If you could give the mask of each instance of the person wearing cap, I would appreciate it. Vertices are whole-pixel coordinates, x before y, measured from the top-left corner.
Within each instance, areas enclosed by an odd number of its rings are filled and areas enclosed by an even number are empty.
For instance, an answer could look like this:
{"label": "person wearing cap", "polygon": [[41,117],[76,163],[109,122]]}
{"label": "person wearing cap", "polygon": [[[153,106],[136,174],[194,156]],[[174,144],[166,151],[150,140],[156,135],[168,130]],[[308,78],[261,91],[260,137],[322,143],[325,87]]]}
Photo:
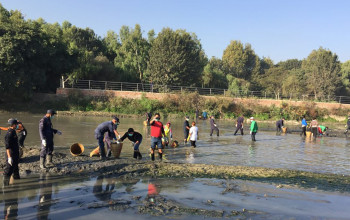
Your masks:
{"label": "person wearing cap", "polygon": [[209,118],[211,118],[210,121],[211,129],[210,136],[212,136],[214,129],[216,132],[218,137],[219,135],[219,129],[218,129],[216,124],[214,120],[214,116],[213,115]]}
{"label": "person wearing cap", "polygon": [[95,133],[95,137],[98,141],[99,151],[100,155],[100,159],[105,159],[106,157],[105,149],[104,144],[105,138],[104,136],[107,131],[108,133],[108,138],[111,139],[118,137],[119,140],[120,138],[120,136],[117,130],[117,126],[119,123],[119,118],[115,117],[117,116],[112,116],[112,119],[113,120],[104,122],[97,126],[94,133]]}
{"label": "person wearing cap", "polygon": [[162,137],[164,134],[164,128],[162,123],[160,120],[160,114],[158,113],[156,113],[154,117],[150,122],[151,130],[151,150],[150,148],[151,154],[151,158],[153,162],[155,160],[154,151],[157,145],[158,149],[159,159],[162,160],[163,150],[162,152],[163,147],[162,142]]}
{"label": "person wearing cap", "polygon": [[[54,166],[52,159],[53,155],[54,145],[53,139],[55,134],[61,135],[63,133],[62,132],[58,130],[53,128],[52,121],[53,118],[56,113],[56,111],[49,109],[46,114],[39,122],[39,133],[41,140],[40,162],[40,168],[42,169],[46,169],[46,165],[49,166]],[[46,163],[45,165],[45,161],[46,159]]]}
{"label": "person wearing cap", "polygon": [[183,126],[184,136],[184,145],[186,145],[189,134],[190,127],[189,124],[189,116],[186,116],[185,119]]}
{"label": "person wearing cap", "polygon": [[163,138],[164,140],[164,144],[167,148],[168,147],[169,141],[170,140],[172,140],[172,133],[171,124],[172,123],[168,122],[167,123],[164,127],[164,134]]}
{"label": "person wearing cap", "polygon": [[123,141],[124,141],[124,139],[128,138],[132,143],[134,147],[134,151],[133,158],[141,160],[142,158],[142,156],[139,150],[139,147],[142,141],[142,136],[139,132],[135,132],[133,128],[129,128],[127,132],[118,140]]}
{"label": "person wearing cap", "polygon": [[347,134],[350,129],[350,116],[348,116],[347,125],[344,126],[347,128],[345,132],[343,133]]}
{"label": "person wearing cap", "polygon": [[258,126],[256,120],[255,122],[254,117],[251,117],[250,119],[251,121],[250,132],[252,140],[252,141],[256,141],[255,136],[258,130]]}
{"label": "person wearing cap", "polygon": [[9,126],[8,130],[5,136],[5,145],[6,151],[5,156],[6,160],[6,164],[4,172],[4,185],[8,185],[9,181],[10,178],[13,173],[13,179],[20,179],[18,164],[19,162],[19,149],[18,138],[16,132],[17,127],[18,129],[18,121],[15,119],[10,119],[8,122]]}

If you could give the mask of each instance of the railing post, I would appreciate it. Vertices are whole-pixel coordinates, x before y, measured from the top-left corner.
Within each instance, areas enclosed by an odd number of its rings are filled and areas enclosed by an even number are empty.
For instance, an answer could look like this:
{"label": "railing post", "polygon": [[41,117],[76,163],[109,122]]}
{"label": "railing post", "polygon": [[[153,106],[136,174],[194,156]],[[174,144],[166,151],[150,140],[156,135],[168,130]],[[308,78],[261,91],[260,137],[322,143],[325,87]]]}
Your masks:
{"label": "railing post", "polygon": [[210,87],[210,96],[212,93],[212,89]]}
{"label": "railing post", "polygon": [[107,81],[105,81],[105,90],[107,90],[108,86],[107,85]]}
{"label": "railing post", "polygon": [[137,93],[139,90],[139,84],[137,82]]}
{"label": "railing post", "polygon": [[122,85],[124,84],[121,82],[121,91],[123,91]]}
{"label": "railing post", "polygon": [[180,90],[181,88],[181,94],[183,90],[181,85]]}
{"label": "railing post", "polygon": [[341,102],[341,97],[343,96],[340,96],[339,101],[340,104]]}
{"label": "railing post", "polygon": [[91,89],[91,80],[89,80],[89,84],[87,85],[89,85],[88,89]]}

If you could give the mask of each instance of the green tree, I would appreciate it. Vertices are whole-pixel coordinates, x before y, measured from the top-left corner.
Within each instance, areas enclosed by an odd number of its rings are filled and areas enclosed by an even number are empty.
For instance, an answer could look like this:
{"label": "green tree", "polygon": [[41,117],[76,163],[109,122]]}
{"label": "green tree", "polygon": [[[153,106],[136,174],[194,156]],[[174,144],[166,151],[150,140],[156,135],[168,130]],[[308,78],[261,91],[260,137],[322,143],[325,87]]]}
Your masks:
{"label": "green tree", "polygon": [[307,80],[309,92],[313,93],[316,99],[323,98],[327,98],[327,96],[331,96],[335,95],[338,88],[341,82],[340,67],[340,63],[338,60],[338,56],[329,50],[324,49],[321,47],[317,50],[313,50],[307,58],[302,62],[302,67],[305,72]]}
{"label": "green tree", "polygon": [[344,63],[341,64],[341,68],[342,88],[340,92],[339,90],[339,95],[349,95],[350,93],[350,60],[349,60]]}
{"label": "green tree", "polygon": [[237,78],[241,78],[246,80],[250,80],[252,76],[257,76],[260,72],[260,62],[258,57],[252,49],[250,44],[243,45],[240,41],[231,41],[230,43],[224,51],[222,59],[225,66],[225,68],[228,72],[227,73]]}
{"label": "green tree", "polygon": [[265,91],[269,93],[273,93],[274,94],[276,99],[280,99],[280,94],[281,96],[283,82],[282,81],[286,72],[280,67],[275,66],[266,70],[265,74],[264,74],[260,80],[259,80]]}
{"label": "green tree", "polygon": [[204,68],[202,76],[202,84],[204,87],[221,88],[227,88],[227,80],[225,75],[222,69],[223,67],[222,61],[218,58],[212,57]]}
{"label": "green tree", "polygon": [[115,57],[116,59],[118,49],[121,47],[121,43],[120,45],[118,34],[113,31],[109,30],[111,31],[108,31],[106,37],[103,38],[102,42],[106,50],[106,55],[109,60],[110,61],[114,62]]}
{"label": "green tree", "polygon": [[201,76],[204,66],[202,50],[201,44],[199,42],[194,36],[182,30],[173,31],[171,28],[164,28],[155,39],[149,52],[149,57],[150,55],[147,71],[148,79],[152,81],[154,84],[165,85],[198,85],[200,82]]}
{"label": "green tree", "polygon": [[[136,24],[134,29],[129,29],[129,27],[123,26],[120,31],[121,47],[117,51],[117,55],[114,61],[116,67],[118,67],[124,71],[124,79],[131,81],[144,81],[144,73],[147,68],[147,64],[149,57],[148,53],[150,48],[150,43],[144,38],[143,38],[141,29],[140,25]],[[150,38],[153,37],[149,34]]]}

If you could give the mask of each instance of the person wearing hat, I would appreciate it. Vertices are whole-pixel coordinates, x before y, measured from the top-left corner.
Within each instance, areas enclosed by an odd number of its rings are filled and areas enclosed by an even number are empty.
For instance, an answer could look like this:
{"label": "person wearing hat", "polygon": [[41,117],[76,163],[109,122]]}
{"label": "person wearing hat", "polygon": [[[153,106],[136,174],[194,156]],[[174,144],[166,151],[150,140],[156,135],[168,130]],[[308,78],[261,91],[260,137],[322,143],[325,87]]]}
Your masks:
{"label": "person wearing hat", "polygon": [[5,136],[5,145],[6,151],[5,156],[6,160],[6,164],[4,172],[4,185],[8,185],[10,177],[13,174],[14,179],[20,179],[19,172],[18,164],[19,162],[19,149],[18,138],[16,132],[17,127],[18,129],[18,121],[15,119],[10,119],[8,122],[9,126],[8,130]]}
{"label": "person wearing hat", "polygon": [[185,119],[183,126],[184,136],[184,145],[186,145],[189,134],[190,127],[189,124],[189,116],[186,116]]}
{"label": "person wearing hat", "polygon": [[[52,118],[53,120],[55,114],[57,114],[55,110],[49,109],[46,114],[39,122],[39,133],[41,140],[40,162],[40,168],[42,169],[46,169],[46,165],[49,166],[54,166],[52,159],[53,155],[54,145],[53,139],[55,134],[61,135],[63,133],[62,132],[58,130],[53,128],[52,122]],[[46,159],[46,163],[45,165],[45,161]]]}
{"label": "person wearing hat", "polygon": [[255,136],[258,130],[258,126],[256,120],[255,122],[254,117],[251,117],[250,119],[251,121],[250,132],[252,140],[252,141],[256,141]]}
{"label": "person wearing hat", "polygon": [[219,135],[219,129],[218,129],[216,124],[214,120],[214,116],[213,115],[209,118],[211,118],[210,121],[211,129],[210,136],[212,136],[214,129],[216,132],[218,137]]}
{"label": "person wearing hat", "polygon": [[167,123],[164,127],[164,134],[163,138],[164,140],[164,144],[167,148],[168,147],[169,141],[170,140],[172,140],[172,133],[171,124],[172,123],[168,122]]}
{"label": "person wearing hat", "polygon": [[124,141],[124,139],[128,138],[132,143],[134,147],[134,151],[133,158],[141,160],[142,158],[142,156],[139,150],[139,147],[142,141],[142,136],[139,132],[135,132],[133,128],[129,128],[127,132],[118,140],[123,141]]}
{"label": "person wearing hat", "polygon": [[120,136],[117,130],[117,126],[119,123],[120,122],[118,117],[114,116],[112,116],[112,119],[113,120],[104,122],[97,126],[97,127],[95,130],[95,137],[98,141],[99,151],[101,160],[106,158],[105,148],[104,145],[104,141],[105,137],[104,136],[107,131],[110,139],[112,139],[118,137],[119,140],[120,138]]}

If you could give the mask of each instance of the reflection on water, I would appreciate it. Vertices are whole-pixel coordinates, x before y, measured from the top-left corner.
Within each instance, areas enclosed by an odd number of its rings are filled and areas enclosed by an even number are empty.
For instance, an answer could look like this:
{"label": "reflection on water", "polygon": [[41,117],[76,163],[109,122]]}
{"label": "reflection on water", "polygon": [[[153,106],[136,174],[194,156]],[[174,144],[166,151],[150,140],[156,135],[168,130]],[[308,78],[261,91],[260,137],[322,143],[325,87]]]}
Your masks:
{"label": "reflection on water", "polygon": [[[220,137],[209,137],[210,128],[209,121],[199,120],[197,124],[199,130],[200,138],[197,142],[198,147],[194,150],[189,146],[184,147],[182,142],[183,134],[182,129],[183,119],[171,119],[173,135],[173,139],[179,141],[180,145],[177,149],[169,148],[165,150],[165,156],[167,160],[185,163],[201,163],[223,165],[241,165],[302,170],[314,172],[321,172],[343,174],[350,175],[350,138],[340,137],[320,137],[313,141],[300,137],[299,133],[291,134],[276,134],[274,129],[269,129],[272,131],[263,131],[268,124],[258,123],[261,130],[256,135],[257,142],[253,145],[248,132],[243,136],[240,135],[234,136],[234,122],[230,121],[218,121],[218,125],[220,129],[221,133]],[[98,124],[111,119],[107,117],[67,117],[58,115],[53,121],[54,126],[62,131],[64,135],[55,137],[55,141],[56,151],[64,151],[69,155],[69,147],[74,143],[78,142],[83,144],[86,148],[84,154],[88,154],[91,150],[97,146],[97,141],[94,137],[94,130]],[[40,143],[38,129],[38,122],[43,115],[21,114],[10,115],[8,114],[0,114],[0,121],[5,123],[9,117],[16,117],[22,120],[28,131],[29,135],[25,143],[26,146],[35,147],[40,148]],[[137,131],[141,132],[144,137],[143,141],[140,147],[140,151],[146,154],[149,152],[150,144],[149,127],[143,125],[143,118],[137,119],[121,118],[121,122],[118,127],[118,131],[123,134],[128,128],[132,127]],[[132,157],[133,153],[133,148],[128,144],[124,145],[121,157]],[[0,137],[0,146],[3,145],[3,134]],[[0,148],[0,153],[2,153],[3,148]]]}
{"label": "reflection on water", "polygon": [[50,181],[50,174],[48,173],[42,173],[40,174],[39,185],[39,201],[37,215],[37,219],[47,220],[50,212],[50,208],[52,203],[52,181]]}
{"label": "reflection on water", "polygon": [[347,218],[350,214],[346,207],[350,202],[350,196],[345,193],[326,192],[314,190],[306,191],[289,187],[284,189],[276,190],[276,186],[264,183],[249,181],[210,179],[192,179],[188,178],[170,179],[126,179],[115,176],[100,175],[92,178],[71,176],[59,177],[42,174],[43,175],[26,177],[13,184],[2,186],[0,209],[4,210],[3,219],[108,219],[145,219],[149,218],[147,213],[143,216],[139,214],[140,207],[156,210],[158,214],[165,215],[159,219],[178,217],[196,219],[201,219],[205,216],[192,216],[190,212],[177,213],[172,211],[171,205],[166,214],[161,211],[168,202],[182,208],[177,210],[190,210],[195,208],[202,210],[223,210],[227,215],[234,210],[242,210],[243,208],[254,211],[250,217],[261,219],[277,219],[294,217],[299,218],[324,218],[328,219]]}

